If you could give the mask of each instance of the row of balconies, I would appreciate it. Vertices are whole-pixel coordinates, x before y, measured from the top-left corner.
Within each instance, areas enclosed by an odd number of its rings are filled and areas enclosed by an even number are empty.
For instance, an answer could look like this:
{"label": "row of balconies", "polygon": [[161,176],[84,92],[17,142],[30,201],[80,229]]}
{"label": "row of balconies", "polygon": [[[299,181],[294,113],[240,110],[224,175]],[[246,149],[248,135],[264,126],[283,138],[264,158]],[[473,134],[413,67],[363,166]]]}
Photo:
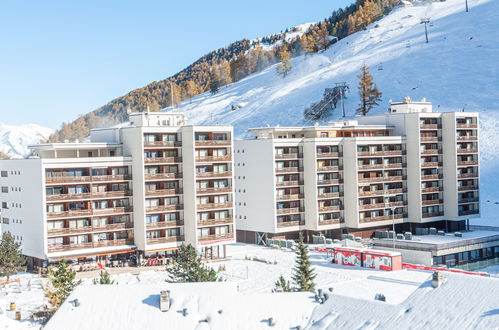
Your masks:
{"label": "row of balconies", "polygon": [[182,146],[182,142],[180,141],[144,141],[144,147],[180,147]]}
{"label": "row of balconies", "polygon": [[457,123],[456,126],[456,128],[467,128],[474,129],[478,128],[478,125],[477,124],[465,123]]}
{"label": "row of balconies", "polygon": [[317,169],[318,172],[335,172],[343,170],[343,167],[341,166],[318,166]]}
{"label": "row of balconies", "polygon": [[231,155],[225,155],[221,156],[196,156],[196,162],[222,162],[227,161],[227,162],[232,160]]}
{"label": "row of balconies", "polygon": [[461,136],[457,136],[457,140],[462,140],[473,141],[477,141],[478,139],[478,137],[477,136],[469,135],[465,135]]}
{"label": "row of balconies", "polygon": [[422,205],[425,206],[434,205],[443,204],[444,201],[441,199],[437,199],[433,200],[422,200]]}
{"label": "row of balconies", "polygon": [[389,182],[406,180],[406,176],[389,176],[385,177],[376,177],[362,178],[358,178],[358,182],[360,183],[379,182]]}
{"label": "row of balconies", "polygon": [[343,153],[339,152],[318,152],[317,154],[317,158],[338,158],[343,156]]}
{"label": "row of balconies", "polygon": [[183,190],[179,188],[175,189],[162,189],[150,190],[146,190],[145,195],[149,197],[152,196],[166,196],[179,195],[183,193]]}
{"label": "row of balconies", "polygon": [[438,187],[439,186],[435,187],[430,187],[422,188],[421,191],[422,193],[426,193],[435,192],[443,191],[443,187]]}
{"label": "row of balconies", "polygon": [[144,176],[146,181],[149,180],[154,180],[169,179],[173,179],[182,178],[184,174],[180,173],[161,173],[147,174],[147,172]]}
{"label": "row of balconies", "polygon": [[111,198],[116,197],[116,198],[129,196],[133,195],[131,190],[126,190],[124,191],[115,191],[97,192],[93,192],[74,194],[62,194],[46,195],[46,201],[64,201],[69,200],[86,199],[86,200],[102,198]]}
{"label": "row of balconies", "polygon": [[439,124],[420,124],[420,129],[424,130],[428,130],[441,129],[441,125]]}
{"label": "row of balconies", "polygon": [[459,205],[460,204],[463,204],[477,202],[479,201],[479,198],[477,197],[472,197],[468,198],[463,198],[458,200]]}
{"label": "row of balconies", "polygon": [[477,173],[471,172],[473,173],[458,173],[458,177],[459,179],[464,178],[478,178],[478,173]]}
{"label": "row of balconies", "polygon": [[151,244],[151,245],[155,244],[170,243],[179,242],[183,242],[184,240],[184,236],[182,235],[178,236],[161,237],[153,238],[147,238],[146,240],[147,244]]}
{"label": "row of balconies", "polygon": [[478,190],[478,186],[476,185],[467,185],[465,186],[460,186],[458,187],[458,191],[463,191],[474,190]]}
{"label": "row of balconies", "polygon": [[[343,180],[341,179],[328,179],[324,180],[318,180],[317,183],[319,185],[337,185],[343,183]],[[303,184],[302,182],[301,184]]]}
{"label": "row of balconies", "polygon": [[422,168],[439,167],[444,165],[443,164],[442,162],[422,162],[421,165]]}
{"label": "row of balconies", "polygon": [[441,174],[431,174],[429,175],[421,175],[421,179],[422,181],[435,180],[442,179],[443,177],[443,175]]}
{"label": "row of balconies", "polygon": [[405,201],[396,201],[398,202],[381,203],[367,204],[359,205],[359,210],[363,210],[382,209],[394,207],[399,207],[407,205],[407,202]]}
{"label": "row of balconies", "polygon": [[302,194],[288,194],[286,195],[278,195],[276,196],[276,200],[280,201],[289,200],[294,200],[303,199],[304,197],[304,195]]}
{"label": "row of balconies", "polygon": [[383,189],[366,191],[360,190],[359,192],[359,196],[371,196],[380,195],[380,196],[384,195],[399,194],[407,192],[407,189],[405,188],[399,188],[395,189],[389,189],[381,190]]}
{"label": "row of balconies", "polygon": [[444,214],[444,212],[440,211],[436,212],[428,213],[423,213],[422,216],[422,218],[429,218],[443,216]]}
{"label": "row of balconies", "polygon": [[325,205],[323,206],[319,206],[318,209],[319,212],[327,212],[338,211],[343,209],[343,206],[341,205]]}
{"label": "row of balconies", "polygon": [[199,242],[214,241],[218,240],[222,240],[233,239],[234,237],[234,233],[232,232],[228,233],[222,234],[217,234],[202,236],[198,236],[197,238]]}
{"label": "row of balconies", "polygon": [[343,192],[330,192],[326,193],[319,193],[318,196],[319,199],[330,198],[339,197],[343,197]]}
{"label": "row of balconies", "polygon": [[296,186],[305,184],[301,181],[296,180],[294,181],[282,181],[276,182],[276,186],[279,187]]}
{"label": "row of balconies", "polygon": [[92,182],[117,181],[131,180],[132,176],[127,174],[128,175],[107,175],[85,176],[70,176],[50,177],[46,177],[46,184],[63,183],[79,183],[83,182],[87,183]]}
{"label": "row of balconies", "polygon": [[293,207],[289,208],[285,208],[277,209],[277,212],[275,212],[279,215],[288,214],[295,214],[299,213],[304,212],[304,208],[302,207]]}
{"label": "row of balconies", "polygon": [[169,221],[162,221],[156,222],[146,223],[146,228],[149,229],[153,229],[166,228],[183,226],[184,225],[184,221],[182,220],[173,220]]}
{"label": "row of balconies", "polygon": [[468,161],[458,161],[457,164],[459,166],[463,166],[478,165],[478,160],[470,160]]}
{"label": "row of balconies", "polygon": [[198,188],[196,190],[197,194],[201,195],[204,194],[214,194],[219,193],[232,192],[232,187],[230,186],[226,187],[216,187]]}
{"label": "row of balconies", "polygon": [[286,173],[301,172],[303,171],[303,167],[283,167],[279,168],[275,168],[275,172],[278,173]]}
{"label": "row of balconies", "polygon": [[168,211],[183,210],[183,204],[172,204],[168,205],[162,205],[152,206],[146,207],[146,211],[147,213],[160,212]]}
{"label": "row of balconies", "polygon": [[379,221],[383,221],[397,219],[402,219],[408,217],[408,214],[406,213],[402,214],[386,215],[381,216],[371,217],[365,217],[359,220],[360,223],[372,222]]}
{"label": "row of balconies", "polygon": [[460,210],[459,212],[459,216],[471,215],[478,214],[479,214],[479,209],[474,209],[470,210]]}
{"label": "row of balconies", "polygon": [[231,140],[196,140],[195,142],[195,146],[231,146],[232,143]]}
{"label": "row of balconies", "polygon": [[158,164],[162,163],[165,164],[169,164],[182,163],[182,157],[146,157],[148,158],[144,158],[144,163],[149,164]]}
{"label": "row of balconies", "polygon": [[197,225],[198,227],[211,226],[226,224],[232,224],[233,222],[233,218],[231,217],[227,217],[229,218],[210,219],[206,220],[199,220],[197,221]]}
{"label": "row of balconies", "polygon": [[457,151],[458,154],[463,154],[478,153],[478,149],[474,148],[458,148]]}
{"label": "row of balconies", "polygon": [[319,226],[330,225],[344,223],[344,218],[334,218],[336,219],[319,220],[318,222]]}
{"label": "row of balconies", "polygon": [[60,252],[76,250],[85,249],[105,247],[111,246],[134,245],[134,239],[117,239],[115,240],[107,240],[96,242],[89,242],[77,244],[73,244],[53,245],[48,246],[48,252]]}
{"label": "row of balconies", "polygon": [[134,211],[132,206],[128,206],[126,207],[119,207],[100,209],[89,209],[71,210],[59,212],[47,212],[47,218],[51,219],[58,218],[78,217],[85,216],[99,215],[118,214],[126,213]]}
{"label": "row of balconies", "polygon": [[438,136],[423,136],[425,137],[420,137],[421,142],[437,142],[442,141],[442,137]]}
{"label": "row of balconies", "polygon": [[303,225],[305,225],[305,222],[302,220],[294,220],[290,221],[279,221],[277,222],[277,226],[278,228],[291,227]]}
{"label": "row of balconies", "polygon": [[211,177],[232,177],[232,171],[224,171],[222,172],[198,172],[196,173],[196,177],[202,177],[200,178]]}
{"label": "row of balconies", "polygon": [[383,169],[387,169],[402,168],[406,166],[408,164],[404,163],[389,163],[387,164],[381,163],[377,164],[359,165],[358,164],[358,169],[361,170]]}
{"label": "row of balconies", "polygon": [[215,209],[232,208],[233,204],[232,202],[227,202],[223,203],[211,203],[201,204],[197,204],[197,209],[200,210]]}
{"label": "row of balconies", "polygon": [[384,151],[358,151],[357,154],[358,157],[380,156],[401,156],[406,154],[406,150],[388,150]]}
{"label": "row of balconies", "polygon": [[282,154],[275,154],[275,159],[294,159],[303,158],[303,154],[295,153],[284,153]]}
{"label": "row of balconies", "polygon": [[440,154],[442,153],[442,149],[424,149],[426,150],[421,150],[421,155],[433,155]]}
{"label": "row of balconies", "polygon": [[133,228],[133,222],[125,222],[123,223],[119,223],[107,224],[103,226],[97,226],[75,227],[62,228],[52,229],[48,229],[48,237],[75,234],[89,233],[98,232],[118,230]]}

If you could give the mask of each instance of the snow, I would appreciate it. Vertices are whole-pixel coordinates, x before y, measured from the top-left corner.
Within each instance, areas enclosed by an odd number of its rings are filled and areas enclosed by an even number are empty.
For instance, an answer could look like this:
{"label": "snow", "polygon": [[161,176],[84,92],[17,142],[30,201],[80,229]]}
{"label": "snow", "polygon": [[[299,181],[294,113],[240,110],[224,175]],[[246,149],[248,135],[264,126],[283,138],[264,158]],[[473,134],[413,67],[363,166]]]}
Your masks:
{"label": "snow", "polygon": [[34,124],[29,124],[17,126],[11,126],[0,123],[0,151],[8,155],[12,158],[22,158],[29,155],[28,145],[36,144],[43,140],[47,139],[55,130]]}

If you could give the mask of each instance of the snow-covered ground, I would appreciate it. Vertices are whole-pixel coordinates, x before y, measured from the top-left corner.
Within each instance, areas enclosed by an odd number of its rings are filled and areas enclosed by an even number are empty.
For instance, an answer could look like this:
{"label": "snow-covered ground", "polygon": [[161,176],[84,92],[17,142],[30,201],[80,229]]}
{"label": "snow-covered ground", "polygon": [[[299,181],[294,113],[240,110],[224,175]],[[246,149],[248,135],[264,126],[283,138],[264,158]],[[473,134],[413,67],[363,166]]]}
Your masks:
{"label": "snow-covered ground", "polygon": [[28,145],[36,144],[43,140],[48,138],[55,130],[48,128],[33,124],[14,126],[7,125],[0,123],[0,151],[8,155],[13,158],[21,158],[27,156],[29,153]]}

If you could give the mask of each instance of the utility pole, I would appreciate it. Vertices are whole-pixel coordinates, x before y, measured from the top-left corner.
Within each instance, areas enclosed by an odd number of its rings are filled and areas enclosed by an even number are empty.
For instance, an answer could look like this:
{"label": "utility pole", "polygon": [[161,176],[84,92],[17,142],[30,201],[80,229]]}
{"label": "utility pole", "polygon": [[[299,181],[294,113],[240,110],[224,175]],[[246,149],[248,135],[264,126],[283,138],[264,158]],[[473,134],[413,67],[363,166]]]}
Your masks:
{"label": "utility pole", "polygon": [[340,88],[339,89],[341,105],[342,105],[342,112],[344,118],[346,116],[345,112],[344,103],[343,97],[344,99],[344,94],[348,88],[348,86],[345,81],[340,83],[335,83],[336,87]]}
{"label": "utility pole", "polygon": [[466,10],[467,13],[469,11],[468,4],[468,0],[465,0]]}
{"label": "utility pole", "polygon": [[428,18],[422,18],[420,24],[424,24],[425,25],[425,29],[426,43],[428,43],[428,36],[427,29],[427,25],[430,21],[430,19]]}

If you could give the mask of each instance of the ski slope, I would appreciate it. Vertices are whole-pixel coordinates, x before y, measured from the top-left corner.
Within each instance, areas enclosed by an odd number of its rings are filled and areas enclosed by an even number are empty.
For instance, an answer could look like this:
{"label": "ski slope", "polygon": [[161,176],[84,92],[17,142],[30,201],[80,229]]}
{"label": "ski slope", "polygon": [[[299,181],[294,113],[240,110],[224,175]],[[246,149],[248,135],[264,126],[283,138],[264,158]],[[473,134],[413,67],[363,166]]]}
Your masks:
{"label": "ski slope", "polygon": [[55,130],[48,128],[33,124],[29,124],[16,126],[7,125],[0,123],[0,151],[12,158],[22,158],[28,155],[29,153],[28,145],[39,143],[42,140],[47,139]]}

